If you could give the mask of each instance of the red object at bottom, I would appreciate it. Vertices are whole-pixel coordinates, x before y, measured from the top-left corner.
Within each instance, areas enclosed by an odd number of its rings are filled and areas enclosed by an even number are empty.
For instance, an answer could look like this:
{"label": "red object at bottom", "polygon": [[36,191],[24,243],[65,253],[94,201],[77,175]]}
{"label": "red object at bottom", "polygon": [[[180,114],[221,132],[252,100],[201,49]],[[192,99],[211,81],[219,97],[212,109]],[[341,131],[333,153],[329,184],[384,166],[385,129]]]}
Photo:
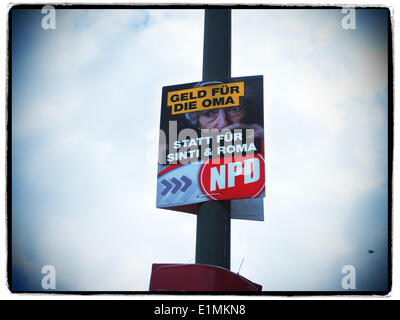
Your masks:
{"label": "red object at bottom", "polygon": [[196,264],[153,264],[150,282],[150,291],[223,291],[228,292],[235,291],[252,292],[261,291],[262,287],[261,285],[254,283],[243,277],[224,268],[210,265]]}

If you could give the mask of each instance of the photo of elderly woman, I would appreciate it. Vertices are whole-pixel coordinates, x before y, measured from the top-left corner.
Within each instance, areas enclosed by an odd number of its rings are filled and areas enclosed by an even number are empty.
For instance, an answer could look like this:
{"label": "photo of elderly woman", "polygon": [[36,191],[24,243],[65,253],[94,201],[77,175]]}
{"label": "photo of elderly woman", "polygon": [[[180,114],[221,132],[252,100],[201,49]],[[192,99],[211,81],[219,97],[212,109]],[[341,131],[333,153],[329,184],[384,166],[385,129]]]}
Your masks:
{"label": "photo of elderly woman", "polygon": [[[254,142],[257,152],[263,152],[264,129],[263,124],[263,76],[253,76],[249,77],[231,78],[224,81],[211,81],[186,84],[174,86],[164,87],[163,96],[163,106],[161,114],[161,128],[165,133],[171,147],[169,137],[178,136],[182,130],[189,129],[199,137],[203,136],[209,132],[214,132],[217,130],[222,133],[229,131],[233,133],[242,130],[243,144],[250,139]],[[239,97],[239,105],[229,106],[213,107],[209,109],[205,109],[177,114],[172,114],[170,107],[167,107],[166,98],[168,92],[179,90],[186,90],[192,88],[196,88],[234,83],[235,82],[244,82],[244,94]],[[168,131],[172,128],[176,128],[177,133]],[[171,121],[175,121],[176,127],[170,125]],[[224,141],[220,141],[220,145],[224,145]],[[169,152],[176,152],[176,150],[169,150]],[[190,136],[186,138],[194,138]]]}
{"label": "photo of elderly woman", "polygon": [[[202,131],[216,129],[220,132],[225,132],[229,130],[232,132],[242,129],[243,142],[254,141],[257,152],[262,152],[262,146],[264,138],[263,117],[263,88],[262,77],[247,77],[245,81],[245,90],[244,96],[240,98],[238,106],[226,107],[185,113],[185,116],[189,126],[190,126],[198,132],[199,136],[203,134]],[[195,87],[203,86],[213,84],[217,84],[218,82],[206,83],[198,83]],[[224,145],[223,141],[219,144]]]}
{"label": "photo of elderly woman", "polygon": [[[245,81],[245,95],[240,98],[240,106],[226,107],[195,112],[189,112],[185,114],[186,118],[188,121],[188,125],[198,130],[205,129],[231,130],[236,129],[254,129],[254,138],[258,138],[263,139],[264,134],[263,123],[262,84],[262,77],[247,77],[247,81]],[[215,81],[196,84],[196,87],[219,83],[223,83],[220,82]]]}

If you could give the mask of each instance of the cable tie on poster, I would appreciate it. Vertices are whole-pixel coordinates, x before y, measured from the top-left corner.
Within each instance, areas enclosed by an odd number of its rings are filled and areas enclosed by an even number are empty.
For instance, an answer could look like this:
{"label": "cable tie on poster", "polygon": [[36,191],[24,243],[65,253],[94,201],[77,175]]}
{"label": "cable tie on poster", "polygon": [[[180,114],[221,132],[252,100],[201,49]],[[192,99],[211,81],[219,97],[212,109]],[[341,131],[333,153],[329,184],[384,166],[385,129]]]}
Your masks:
{"label": "cable tie on poster", "polygon": [[212,194],[204,195],[198,195],[197,198],[200,198],[210,196],[217,195],[221,195],[221,193],[210,193]]}

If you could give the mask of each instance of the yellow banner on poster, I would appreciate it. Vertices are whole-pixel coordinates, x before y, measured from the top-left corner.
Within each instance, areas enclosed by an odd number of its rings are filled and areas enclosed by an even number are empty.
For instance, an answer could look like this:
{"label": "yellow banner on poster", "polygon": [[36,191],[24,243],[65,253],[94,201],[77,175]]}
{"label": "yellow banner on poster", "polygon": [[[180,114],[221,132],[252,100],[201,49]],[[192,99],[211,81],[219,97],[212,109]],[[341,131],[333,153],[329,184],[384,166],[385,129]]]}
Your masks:
{"label": "yellow banner on poster", "polygon": [[171,108],[171,112],[173,115],[178,114],[213,109],[219,108],[239,106],[239,98],[244,95],[244,82],[237,82],[233,83],[227,83],[188,89],[168,92],[167,101],[167,106]]}

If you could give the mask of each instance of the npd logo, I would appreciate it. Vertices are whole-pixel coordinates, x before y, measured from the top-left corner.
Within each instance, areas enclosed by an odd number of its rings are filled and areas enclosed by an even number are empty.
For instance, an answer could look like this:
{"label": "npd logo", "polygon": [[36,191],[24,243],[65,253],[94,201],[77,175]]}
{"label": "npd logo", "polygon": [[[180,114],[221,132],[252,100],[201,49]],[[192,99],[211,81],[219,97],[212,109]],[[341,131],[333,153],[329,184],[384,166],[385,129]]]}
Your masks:
{"label": "npd logo", "polygon": [[265,187],[265,165],[264,158],[259,154],[248,156],[231,157],[207,160],[201,167],[199,175],[199,182],[202,192],[210,199],[215,200],[219,200],[247,198],[256,198],[262,193]]}

